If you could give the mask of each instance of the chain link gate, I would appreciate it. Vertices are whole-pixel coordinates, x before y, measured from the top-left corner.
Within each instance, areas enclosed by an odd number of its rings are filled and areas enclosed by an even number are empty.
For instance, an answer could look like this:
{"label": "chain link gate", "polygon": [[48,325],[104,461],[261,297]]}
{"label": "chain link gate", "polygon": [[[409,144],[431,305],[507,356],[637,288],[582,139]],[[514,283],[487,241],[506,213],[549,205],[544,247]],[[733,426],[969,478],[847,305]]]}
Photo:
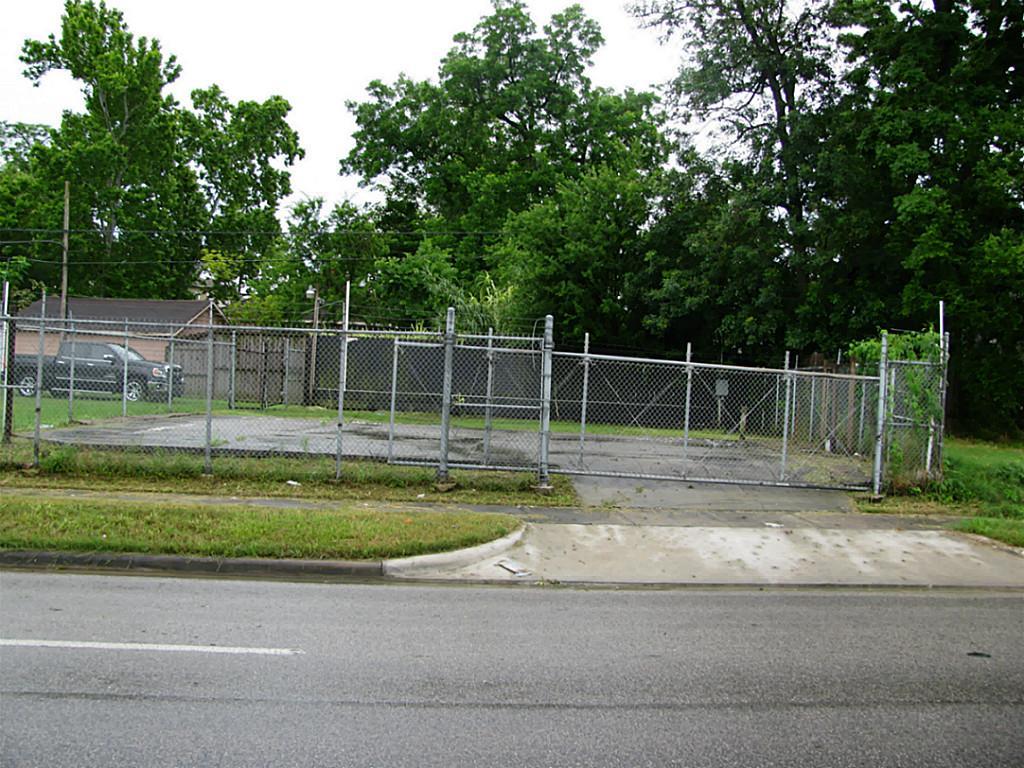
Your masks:
{"label": "chain link gate", "polygon": [[870,485],[877,377],[827,374],[574,353],[555,353],[556,388],[552,405],[554,418],[565,417],[577,425],[576,433],[556,430],[552,442],[553,471],[572,474],[753,484],[864,489]]}

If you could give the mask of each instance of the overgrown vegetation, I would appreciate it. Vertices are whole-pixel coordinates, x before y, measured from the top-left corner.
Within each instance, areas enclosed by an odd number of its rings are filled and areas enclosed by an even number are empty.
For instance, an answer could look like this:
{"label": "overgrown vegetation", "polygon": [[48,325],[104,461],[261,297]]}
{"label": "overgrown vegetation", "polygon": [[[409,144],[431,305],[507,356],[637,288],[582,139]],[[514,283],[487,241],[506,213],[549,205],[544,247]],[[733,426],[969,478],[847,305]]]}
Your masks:
{"label": "overgrown vegetation", "polygon": [[409,510],[381,511],[341,505],[334,509],[272,509],[250,506],[222,506],[66,499],[38,499],[5,492],[3,514],[0,518],[0,549],[119,552],[203,556],[329,559],[372,559],[410,556],[471,546],[506,535],[520,525],[517,519],[506,515],[466,512]]}
{"label": "overgrown vegetation", "polygon": [[905,489],[902,494],[889,497],[880,506],[863,502],[861,508],[867,511],[879,511],[899,513],[941,513],[965,516],[965,520],[955,526],[960,530],[977,533],[1017,546],[1024,546],[1024,485],[1024,447],[967,441],[947,438],[945,446],[944,475],[942,481],[930,487]]}
{"label": "overgrown vegetation", "polygon": [[285,458],[214,457],[212,475],[203,475],[203,457],[187,453],[137,452],[87,449],[70,446],[44,445],[38,469],[31,469],[32,450],[29,441],[16,441],[13,445],[0,448],[0,490],[29,487],[98,489],[114,491],[130,491],[339,500],[412,501],[476,504],[570,506],[578,502],[571,483],[566,477],[552,477],[553,492],[541,495],[534,490],[536,476],[530,473],[453,471],[454,490],[444,492],[435,488],[435,468],[394,466],[368,461],[344,461],[341,481],[334,480],[335,466],[333,457]]}

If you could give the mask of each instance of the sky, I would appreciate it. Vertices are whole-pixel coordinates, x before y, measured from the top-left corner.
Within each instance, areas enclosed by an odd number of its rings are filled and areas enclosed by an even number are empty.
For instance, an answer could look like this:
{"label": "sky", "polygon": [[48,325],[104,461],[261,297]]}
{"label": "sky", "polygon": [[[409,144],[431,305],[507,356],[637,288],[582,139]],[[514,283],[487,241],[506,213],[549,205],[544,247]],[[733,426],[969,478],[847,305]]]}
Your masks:
{"label": "sky", "polygon": [[[289,119],[307,155],[292,168],[293,202],[306,197],[323,197],[330,205],[346,199],[361,203],[372,199],[372,194],[359,188],[356,179],[339,176],[338,161],[352,148],[355,125],[344,103],[348,100],[364,100],[366,85],[375,78],[391,83],[402,72],[415,79],[436,79],[438,65],[458,32],[469,30],[492,9],[489,0],[373,0],[369,2],[307,0],[110,0],[107,5],[121,10],[132,34],[158,39],[165,54],[175,54],[183,72],[170,90],[180,103],[188,105],[191,90],[217,83],[232,101],[265,99],[278,93],[293,105]],[[80,87],[65,73],[48,73],[37,89],[21,74],[20,49],[25,38],[42,39],[59,31],[63,0],[35,0],[7,3],[0,31],[0,120],[58,125],[63,109],[82,110]],[[590,75],[594,85],[617,89],[648,89],[673,77],[679,56],[672,46],[660,46],[656,31],[641,29],[625,9],[623,0],[581,0],[587,14],[600,23],[606,44],[596,55]],[[531,0],[528,7],[539,27],[572,0]]]}

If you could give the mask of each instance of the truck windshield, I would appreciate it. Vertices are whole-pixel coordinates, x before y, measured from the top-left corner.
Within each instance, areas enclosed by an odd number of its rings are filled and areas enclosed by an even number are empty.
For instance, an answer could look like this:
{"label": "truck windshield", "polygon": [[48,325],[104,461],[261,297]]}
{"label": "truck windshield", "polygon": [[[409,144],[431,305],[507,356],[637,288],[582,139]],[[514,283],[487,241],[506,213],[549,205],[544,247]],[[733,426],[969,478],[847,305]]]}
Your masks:
{"label": "truck windshield", "polygon": [[143,361],[146,359],[137,351],[130,347],[125,348],[118,345],[111,345],[110,348],[118,357],[125,357],[130,361]]}

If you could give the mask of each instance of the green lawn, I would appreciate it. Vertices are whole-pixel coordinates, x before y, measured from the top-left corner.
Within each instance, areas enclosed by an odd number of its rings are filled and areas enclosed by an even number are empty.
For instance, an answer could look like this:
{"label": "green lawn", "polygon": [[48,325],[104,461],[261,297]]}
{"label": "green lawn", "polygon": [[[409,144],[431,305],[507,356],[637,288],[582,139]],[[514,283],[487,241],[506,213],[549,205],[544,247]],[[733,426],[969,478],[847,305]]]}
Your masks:
{"label": "green lawn", "polygon": [[[73,403],[73,416],[76,421],[96,421],[122,417],[122,402],[121,397],[76,393]],[[41,399],[40,421],[44,430],[69,425],[68,398],[54,398],[44,394]],[[29,433],[33,431],[35,422],[35,398],[16,395],[13,402],[13,430],[18,433]],[[166,401],[139,401],[128,403],[128,416],[137,416],[169,413]],[[184,413],[205,413],[205,400],[196,398],[176,398],[173,402],[173,412]],[[226,408],[227,403],[223,402],[221,407]]]}
{"label": "green lawn", "polygon": [[942,501],[956,502],[977,502],[987,516],[1024,519],[1024,447],[951,439],[947,439],[944,449],[944,476],[942,482],[928,492]]}
{"label": "green lawn", "polygon": [[80,448],[43,444],[39,470],[31,469],[32,449],[30,440],[20,439],[8,446],[0,446],[0,493],[14,488],[76,488],[116,491],[138,491],[213,495],[278,497],[332,500],[419,501],[453,503],[549,506],[573,506],[579,502],[571,482],[566,476],[552,476],[552,493],[542,495],[535,492],[536,476],[532,473],[453,471],[456,489],[445,492],[435,488],[436,470],[432,467],[391,466],[372,461],[345,461],[341,481],[334,480],[335,465],[333,457],[286,458],[220,457],[213,458],[213,475],[203,475],[203,457],[186,453],[138,452]]}
{"label": "green lawn", "polygon": [[32,498],[6,493],[3,514],[0,518],[0,549],[121,552],[207,556],[328,559],[373,559],[409,556],[471,546],[506,535],[518,527],[519,521],[511,516],[486,513],[411,510],[377,511],[342,504],[335,509],[296,510],[190,504],[144,504],[122,501]]}
{"label": "green lawn", "polygon": [[[280,405],[259,409],[258,404],[240,402],[232,410],[225,399],[213,400],[212,411],[218,415],[270,416],[319,420],[323,423],[334,423],[337,410],[320,406]],[[122,400],[114,396],[76,394],[73,405],[74,421],[91,422],[122,417]],[[684,435],[683,424],[670,428],[659,428],[587,422],[586,434],[599,435],[661,437],[682,439]],[[206,413],[205,399],[199,398],[175,398],[170,412],[165,401],[142,401],[128,404],[128,417],[174,413]],[[45,430],[69,425],[67,398],[53,398],[45,394],[41,399],[40,421]],[[34,399],[15,395],[13,430],[24,435],[34,429]],[[493,418],[492,429],[507,431],[539,431],[538,419]],[[440,413],[403,412],[396,414],[396,423],[404,425],[440,425]],[[386,411],[345,410],[345,419],[387,424],[391,415]],[[485,417],[458,415],[457,407],[452,417],[452,428],[485,429]],[[691,429],[690,436],[695,439],[739,440],[738,434],[721,430]],[[561,434],[580,434],[580,423],[575,421],[552,419],[551,432]],[[758,439],[757,435],[747,433],[746,439]]]}

